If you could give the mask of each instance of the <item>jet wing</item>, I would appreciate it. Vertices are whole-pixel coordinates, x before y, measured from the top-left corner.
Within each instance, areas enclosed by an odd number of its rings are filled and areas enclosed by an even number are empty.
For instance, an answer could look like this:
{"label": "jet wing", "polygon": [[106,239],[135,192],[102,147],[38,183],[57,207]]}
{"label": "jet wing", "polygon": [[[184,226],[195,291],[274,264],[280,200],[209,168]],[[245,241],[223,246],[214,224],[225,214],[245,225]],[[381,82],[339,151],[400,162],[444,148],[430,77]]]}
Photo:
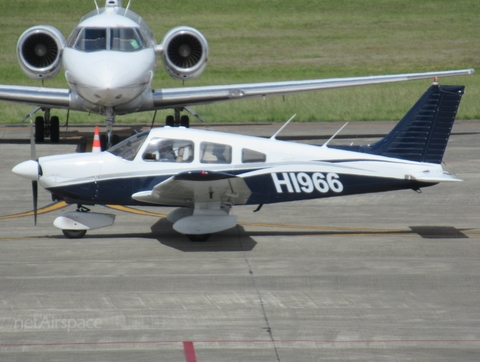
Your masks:
{"label": "jet wing", "polygon": [[152,190],[140,192],[133,194],[132,198],[138,201],[154,204],[169,206],[177,206],[192,207],[198,202],[220,202],[220,204],[245,204],[250,196],[251,192],[243,179],[234,175],[220,172],[202,171],[196,171],[181,173],[171,177],[155,186]]}
{"label": "jet wing", "polygon": [[70,97],[71,91],[68,89],[25,86],[0,85],[0,101],[13,102],[48,108],[69,109],[70,105]]}
{"label": "jet wing", "polygon": [[[157,89],[150,92],[142,107],[130,111],[145,111],[181,107],[186,107],[192,105],[251,98],[263,96],[282,95],[328,89],[413,80],[424,79],[432,79],[436,77],[458,76],[472,74],[474,73],[474,69],[420,73],[346,78],[337,78],[295,81],[256,83],[176,88]],[[76,93],[67,88],[52,88],[25,86],[0,85],[0,101],[22,103],[44,108],[70,109],[83,110],[80,106],[82,101]],[[127,108],[125,112],[130,113]]]}
{"label": "jet wing", "polygon": [[161,89],[154,90],[152,94],[153,100],[153,107],[149,106],[141,110],[181,107],[198,104],[206,104],[216,102],[250,98],[263,96],[291,94],[296,93],[357,86],[425,79],[433,79],[437,77],[457,76],[466,75],[474,73],[474,69],[466,69],[462,70],[390,75],[344,78],[338,78],[311,80],[258,83],[192,87]]}

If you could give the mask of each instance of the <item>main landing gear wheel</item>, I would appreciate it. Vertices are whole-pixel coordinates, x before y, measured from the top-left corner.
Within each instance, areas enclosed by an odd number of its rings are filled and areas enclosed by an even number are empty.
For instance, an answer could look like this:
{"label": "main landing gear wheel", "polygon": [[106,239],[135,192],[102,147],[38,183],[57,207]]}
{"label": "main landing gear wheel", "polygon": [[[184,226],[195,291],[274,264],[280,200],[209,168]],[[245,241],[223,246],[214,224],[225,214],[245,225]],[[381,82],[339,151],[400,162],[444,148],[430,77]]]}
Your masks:
{"label": "main landing gear wheel", "polygon": [[44,140],[45,132],[44,121],[44,117],[41,116],[37,116],[35,119],[35,140],[37,143],[45,141]]}
{"label": "main landing gear wheel", "polygon": [[77,239],[81,238],[85,235],[87,231],[85,230],[64,230],[66,229],[62,230],[62,231],[65,236],[70,239]]}
{"label": "main landing gear wheel", "polygon": [[189,128],[189,126],[190,120],[188,115],[184,115],[180,116],[180,109],[175,109],[175,115],[170,115],[166,116],[165,125],[168,126],[173,127],[177,127],[181,126],[182,127]]}
{"label": "main landing gear wheel", "polygon": [[211,235],[212,234],[188,234],[187,237],[191,240],[189,241],[196,242],[200,242],[207,241]]}
{"label": "main landing gear wheel", "polygon": [[49,119],[47,117],[39,116],[35,117],[35,141],[38,143],[44,142],[45,136],[50,137],[51,142],[56,143],[59,141],[60,131],[60,124],[58,116],[53,116]]}

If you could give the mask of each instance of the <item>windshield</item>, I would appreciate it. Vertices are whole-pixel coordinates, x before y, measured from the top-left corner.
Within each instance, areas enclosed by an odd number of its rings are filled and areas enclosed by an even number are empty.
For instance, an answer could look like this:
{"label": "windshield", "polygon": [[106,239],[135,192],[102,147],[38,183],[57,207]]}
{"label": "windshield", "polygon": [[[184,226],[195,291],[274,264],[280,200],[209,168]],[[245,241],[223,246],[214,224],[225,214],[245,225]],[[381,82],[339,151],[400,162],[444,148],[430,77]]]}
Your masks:
{"label": "windshield", "polygon": [[143,49],[148,47],[148,42],[142,31],[138,28],[130,28],[123,27],[119,28],[78,28],[74,30],[67,43],[67,46],[87,52],[93,52],[107,50],[125,52],[131,52]]}
{"label": "windshield", "polygon": [[135,157],[142,146],[150,131],[146,131],[135,135],[130,137],[107,150],[107,152],[111,153],[116,156],[124,159],[130,161],[134,160]]}

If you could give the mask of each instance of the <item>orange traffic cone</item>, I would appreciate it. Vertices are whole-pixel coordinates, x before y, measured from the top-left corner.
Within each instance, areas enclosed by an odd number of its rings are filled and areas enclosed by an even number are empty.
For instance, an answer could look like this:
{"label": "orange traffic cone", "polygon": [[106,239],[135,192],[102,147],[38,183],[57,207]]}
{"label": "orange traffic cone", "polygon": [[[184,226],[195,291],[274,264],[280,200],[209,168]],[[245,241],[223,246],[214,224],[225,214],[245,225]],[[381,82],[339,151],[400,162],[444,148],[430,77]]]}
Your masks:
{"label": "orange traffic cone", "polygon": [[99,132],[98,126],[95,126],[95,129],[93,142],[92,149],[92,153],[101,152],[101,146]]}

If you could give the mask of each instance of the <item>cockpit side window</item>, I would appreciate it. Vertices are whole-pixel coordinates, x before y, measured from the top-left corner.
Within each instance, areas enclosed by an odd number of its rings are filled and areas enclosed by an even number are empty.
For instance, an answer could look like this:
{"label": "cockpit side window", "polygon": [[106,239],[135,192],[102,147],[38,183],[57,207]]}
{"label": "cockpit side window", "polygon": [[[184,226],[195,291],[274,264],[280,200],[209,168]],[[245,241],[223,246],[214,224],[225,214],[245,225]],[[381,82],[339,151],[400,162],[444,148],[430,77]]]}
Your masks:
{"label": "cockpit side window", "polygon": [[143,154],[143,160],[149,162],[153,161],[160,162],[183,163],[189,163],[193,161],[194,157],[194,146],[193,142],[189,140],[157,138],[152,138],[150,141]]}
{"label": "cockpit side window", "polygon": [[107,150],[109,152],[116,156],[124,159],[130,161],[134,160],[140,148],[141,148],[149,133],[148,130],[147,132],[143,132],[130,137]]}
{"label": "cockpit side window", "polygon": [[107,44],[107,29],[103,28],[84,28],[78,36],[74,46],[77,49],[82,50],[88,52],[93,52],[97,51],[106,50]]}
{"label": "cockpit side window", "polygon": [[79,34],[82,29],[83,28],[78,27],[73,30],[66,42],[66,45],[69,47],[74,47]]}

